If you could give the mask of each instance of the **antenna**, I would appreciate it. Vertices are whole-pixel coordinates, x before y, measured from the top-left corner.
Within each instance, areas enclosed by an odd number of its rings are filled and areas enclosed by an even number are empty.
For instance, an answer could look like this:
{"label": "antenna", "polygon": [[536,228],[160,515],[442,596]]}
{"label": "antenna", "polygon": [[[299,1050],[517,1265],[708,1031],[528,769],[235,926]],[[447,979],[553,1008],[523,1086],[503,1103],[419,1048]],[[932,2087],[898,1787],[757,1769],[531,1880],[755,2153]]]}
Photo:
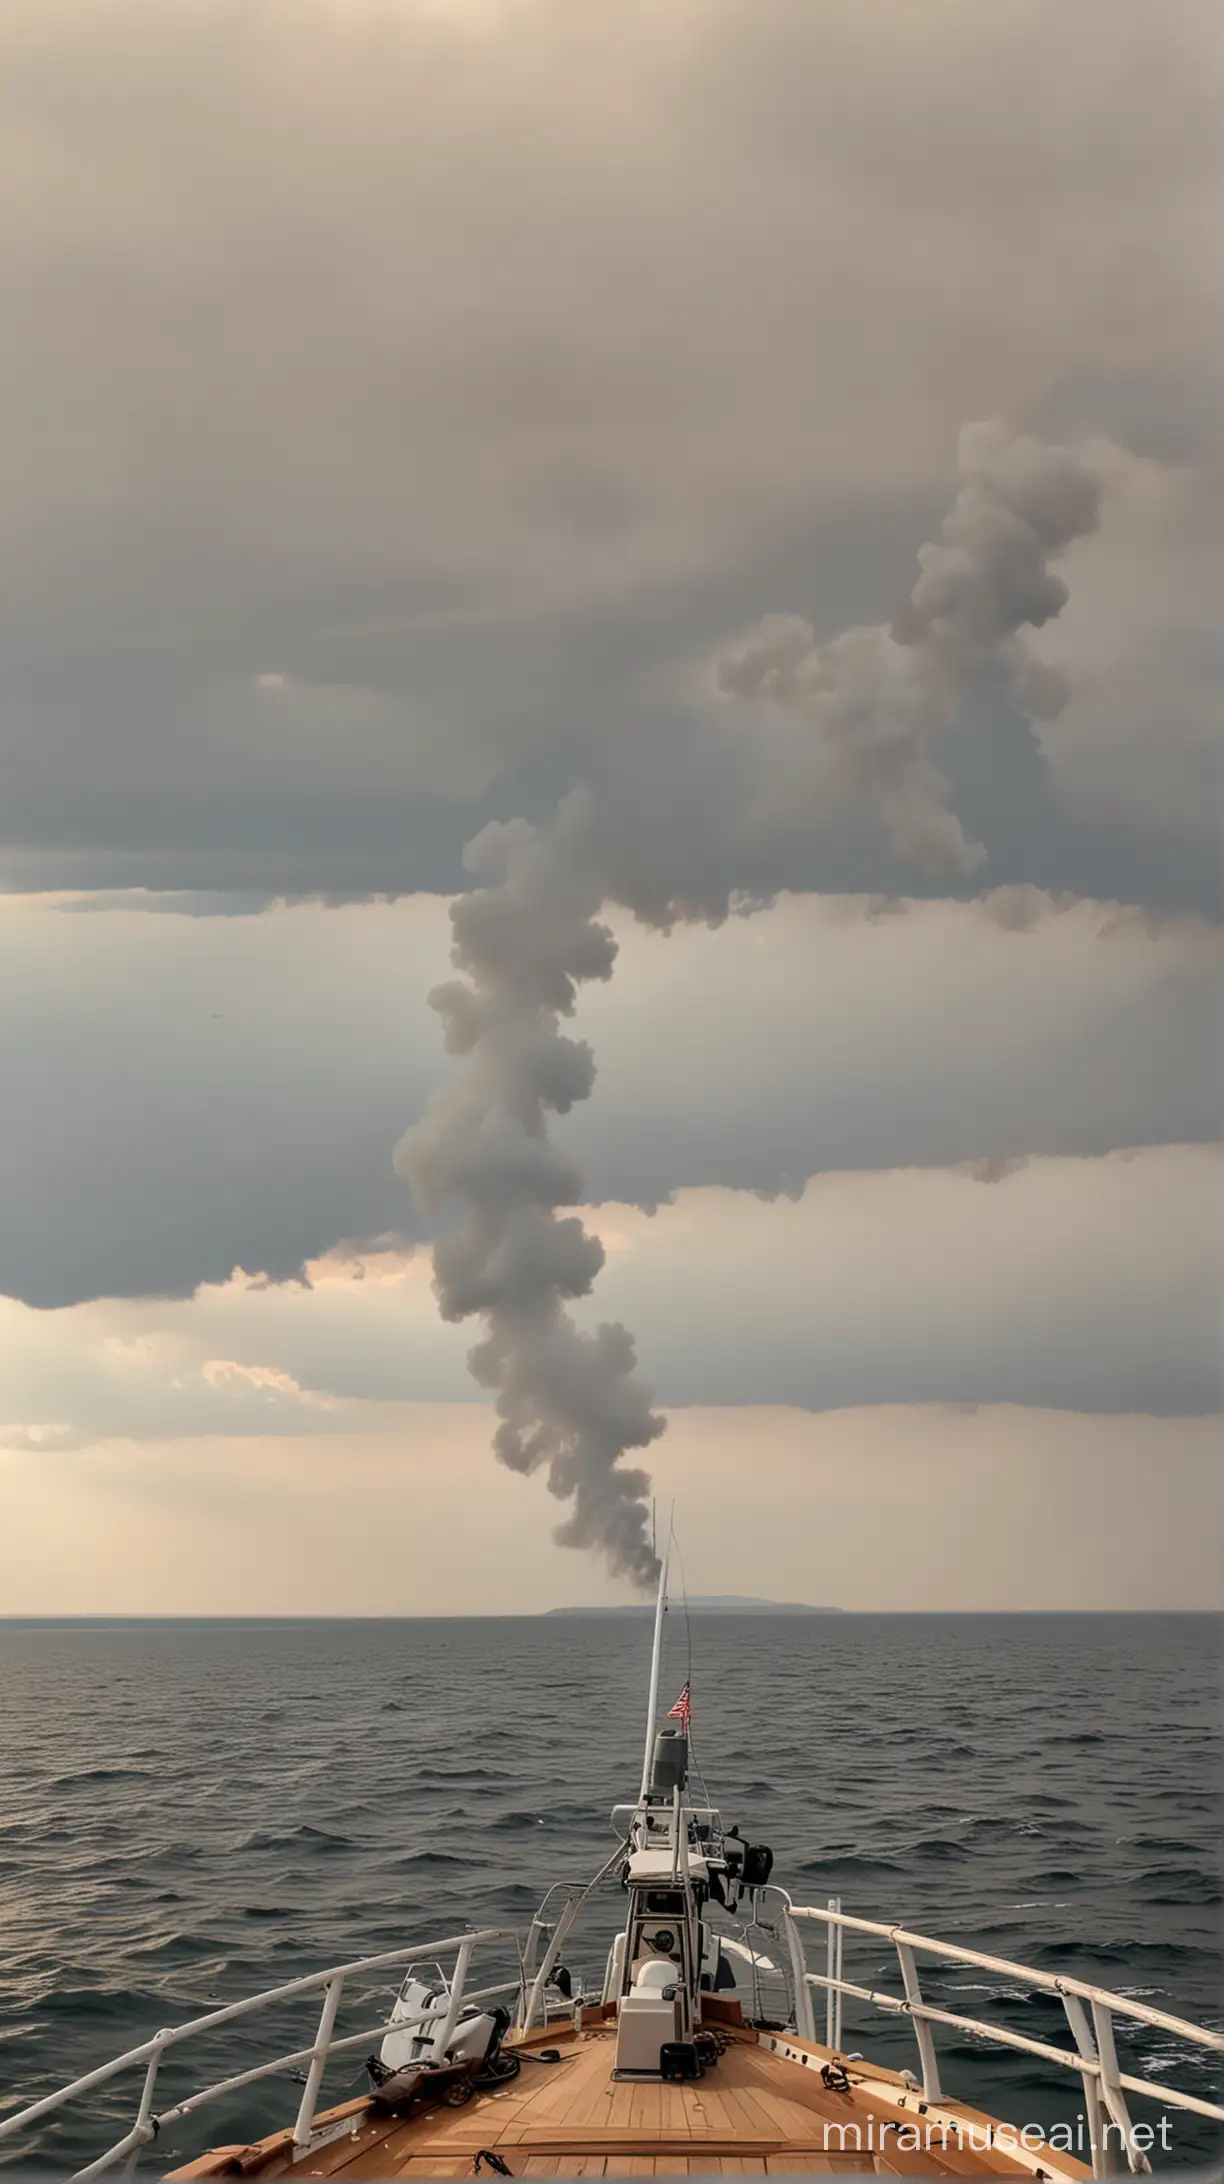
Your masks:
{"label": "antenna", "polygon": [[655,1614],[645,1746],[640,1793],[640,1802],[645,1802],[650,1784],[652,1768],[654,1734],[661,1661],[663,1626],[667,1602],[668,1559],[665,1554],[661,1567]]}

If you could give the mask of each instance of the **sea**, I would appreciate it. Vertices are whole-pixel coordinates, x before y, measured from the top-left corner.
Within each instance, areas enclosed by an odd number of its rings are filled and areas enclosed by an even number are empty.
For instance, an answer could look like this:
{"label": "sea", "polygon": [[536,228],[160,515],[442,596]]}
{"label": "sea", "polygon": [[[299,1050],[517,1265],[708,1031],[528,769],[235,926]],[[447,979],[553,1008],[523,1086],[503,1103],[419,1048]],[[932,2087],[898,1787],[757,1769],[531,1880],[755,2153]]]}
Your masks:
{"label": "sea", "polygon": [[[629,1615],[475,1619],[0,1623],[0,2118],[168,2026],[321,1967],[486,1926],[523,1926],[552,1882],[587,1879],[615,1850],[610,1807],[635,1793],[643,1743],[649,1623]],[[1051,1972],[1073,1974],[1205,2024],[1220,2027],[1220,1624],[1205,1614],[880,1615],[699,1614],[669,1613],[663,1701],[691,1681],[694,1758],[725,1821],[774,1851],[774,1877],[797,1901],[906,1926]],[[1019,2122],[1072,2121],[1083,2108],[1079,2076],[950,2029],[936,2033],[945,2091]],[[318,1996],[231,2022],[164,2061],[156,2107],[310,2044]],[[50,2116],[0,2153],[20,2174],[65,2175],[121,2136],[133,2119],[142,2072],[133,2071]],[[243,2142],[292,2122],[301,2089],[288,2069],[166,2125],[140,2166],[151,2177],[211,2144]],[[1019,1975],[922,1966],[923,1993],[938,2006],[1066,2046],[1062,2007]],[[1116,2021],[1121,2067],[1218,2101],[1219,2067],[1160,2032]],[[614,1872],[566,1947],[572,1975],[597,1987],[622,1902]],[[898,2066],[917,2063],[906,2021],[848,2002],[842,2044]],[[1215,2126],[1171,2110],[1154,2167],[1203,2166],[1220,2156]],[[847,1937],[844,1974],[868,1989],[899,1991],[896,1956],[887,1941]],[[361,2046],[336,2059],[324,2097],[342,2101],[366,2083]],[[379,2023],[397,1980],[391,1972],[366,1981],[368,2018],[341,2015],[340,2032]],[[808,1961],[823,1969],[823,1931],[813,1927]],[[1131,2112],[1158,2127],[1161,2110],[1144,2100]]]}

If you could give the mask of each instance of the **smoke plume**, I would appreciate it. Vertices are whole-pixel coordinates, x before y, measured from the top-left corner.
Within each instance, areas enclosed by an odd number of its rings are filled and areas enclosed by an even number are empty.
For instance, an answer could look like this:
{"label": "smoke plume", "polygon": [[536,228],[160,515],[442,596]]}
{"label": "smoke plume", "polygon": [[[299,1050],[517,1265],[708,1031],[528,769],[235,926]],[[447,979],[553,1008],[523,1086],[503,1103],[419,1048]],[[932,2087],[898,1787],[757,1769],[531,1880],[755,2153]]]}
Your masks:
{"label": "smoke plume", "polygon": [[601,1548],[613,1570],[648,1585],[658,1569],[646,1529],[647,1474],[621,1466],[621,1456],[656,1439],[665,1424],[635,1373],[634,1344],[623,1326],[602,1324],[592,1335],[579,1331],[565,1304],[587,1293],[603,1263],[603,1248],[574,1215],[559,1215],[584,1195],[581,1169],[548,1136],[548,1118],[589,1095],[596,1074],[590,1046],[561,1034],[559,1018],[571,1016],[581,981],[611,976],[616,943],[596,916],[608,890],[593,851],[590,800],[576,791],[545,830],[521,822],[488,827],[468,845],[464,861],[475,876],[497,873],[498,885],[477,887],[452,905],[453,961],[467,976],[434,990],[430,1001],[443,1020],[447,1050],[468,1060],[456,1086],[436,1097],[397,1150],[397,1163],[427,1211],[439,1210],[452,1196],[467,1201],[467,1219],[434,1248],[434,1284],[445,1319],[484,1316],[487,1334],[469,1355],[473,1373],[497,1398],[496,1454],[521,1473],[547,1467],[549,1489],[573,1508],[556,1535],[566,1545]]}
{"label": "smoke plume", "polygon": [[937,541],[919,548],[919,579],[893,624],[855,628],[822,643],[798,616],[769,616],[717,662],[716,683],[726,698],[763,701],[744,716],[752,747],[751,788],[726,809],[707,813],[696,887],[684,845],[687,814],[652,811],[649,830],[577,787],[544,827],[522,821],[488,826],[468,845],[464,861],[478,884],[452,905],[452,961],[460,976],[432,993],[448,1049],[466,1065],[397,1147],[396,1163],[431,1216],[460,1201],[465,1216],[434,1248],[434,1284],[444,1319],[483,1318],[486,1333],[469,1355],[474,1377],[496,1397],[496,1455],[521,1473],[546,1468],[550,1492],[572,1505],[557,1539],[602,1551],[613,1571],[649,1585],[658,1569],[647,1531],[648,1475],[621,1460],[656,1439],[665,1426],[637,1372],[633,1337],[619,1324],[581,1330],[567,1307],[590,1291],[605,1254],[574,1212],[584,1195],[581,1169],[550,1136],[549,1119],[589,1096],[596,1072],[590,1046],[561,1032],[584,981],[611,977],[617,946],[599,912],[615,902],[652,925],[725,915],[747,855],[764,841],[844,811],[874,815],[901,854],[938,873],[970,873],[985,853],[965,838],[930,746],[957,719],[970,686],[983,675],[1003,677],[1016,703],[1033,717],[1051,718],[1068,695],[1062,679],[1029,651],[1020,632],[1057,616],[1069,595],[1048,560],[1097,525],[1100,482],[1080,455],[981,424],[960,436],[962,485]]}
{"label": "smoke plume", "polygon": [[1048,566],[1049,558],[1097,527],[1101,482],[1082,457],[988,423],[964,428],[957,453],[964,481],[937,541],[918,548],[919,580],[892,624],[858,627],[818,644],[808,623],[796,615],[769,615],[717,662],[717,687],[728,697],[769,700],[813,732],[781,748],[762,782],[755,825],[766,832],[831,809],[858,808],[877,816],[898,852],[936,873],[965,874],[977,868],[986,852],[968,840],[948,802],[949,788],[931,757],[931,741],[955,723],[973,681],[989,673],[1002,678],[1021,710],[1040,720],[1056,717],[1069,695],[1063,675],[1031,653],[1019,632],[1057,617],[1068,597],[1067,585]]}

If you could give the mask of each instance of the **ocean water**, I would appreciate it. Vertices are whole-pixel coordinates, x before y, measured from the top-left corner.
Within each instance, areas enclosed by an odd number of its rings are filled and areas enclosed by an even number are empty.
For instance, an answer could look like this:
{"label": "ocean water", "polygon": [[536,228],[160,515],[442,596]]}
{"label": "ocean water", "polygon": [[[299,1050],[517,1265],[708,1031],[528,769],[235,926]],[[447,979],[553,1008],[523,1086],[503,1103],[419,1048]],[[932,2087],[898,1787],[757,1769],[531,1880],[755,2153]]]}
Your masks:
{"label": "ocean water", "polygon": [[[610,1805],[633,1795],[640,1764],[649,1628],[635,1619],[502,1618],[423,1622],[0,1624],[0,2115],[175,2022],[322,1966],[479,1924],[524,1924],[551,1880],[587,1878],[611,1852]],[[1220,2021],[1219,1632],[1210,1616],[693,1616],[671,1613],[666,1696],[692,1672],[694,1750],[724,1819],[775,1850],[774,1876],[795,1898],[908,1925],[1046,1969],[1077,1974],[1205,2023]],[[1080,2080],[948,2031],[938,2035],[945,2089],[1020,2122],[1075,2118]],[[221,2030],[165,2067],[157,2104],[310,2042],[316,1998]],[[24,2171],[59,2174],[93,2156],[131,2123],[139,2074],[52,2118],[0,2154]],[[299,2093],[279,2076],[168,2128],[143,2165],[149,2175],[211,2143],[244,2140],[291,2122]],[[952,1967],[923,1973],[924,1993],[943,2006],[1065,2045],[1061,2008],[1022,1983]],[[1185,2060],[1165,2035],[1117,2023],[1122,2067],[1219,2099],[1211,2058]],[[848,2004],[843,2041],[896,2065],[915,2061],[905,2025]],[[597,1982],[621,1900],[613,1889],[566,1953],[574,1970]],[[1219,2153],[1213,2125],[1174,2115],[1165,2166],[1203,2163]],[[897,1966],[887,1944],[847,1938],[846,1976],[896,1990]],[[361,2050],[328,2074],[330,2099],[358,2089]]]}

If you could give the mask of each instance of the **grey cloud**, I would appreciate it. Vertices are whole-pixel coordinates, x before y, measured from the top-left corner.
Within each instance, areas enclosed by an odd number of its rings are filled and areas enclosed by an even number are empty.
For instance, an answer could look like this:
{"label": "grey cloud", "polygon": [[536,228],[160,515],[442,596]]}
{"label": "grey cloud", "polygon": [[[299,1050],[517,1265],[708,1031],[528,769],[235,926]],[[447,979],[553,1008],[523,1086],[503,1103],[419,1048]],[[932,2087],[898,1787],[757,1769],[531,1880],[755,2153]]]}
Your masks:
{"label": "grey cloud", "polygon": [[[598,784],[602,801],[618,799],[648,835],[656,806],[682,792],[695,804],[718,789],[718,773],[746,767],[715,713],[633,689],[628,660],[658,641],[653,615],[626,618],[611,631],[569,630],[562,669],[554,657],[543,690],[518,644],[476,646],[489,688],[453,695],[441,657],[432,664],[438,705],[526,713],[567,757],[514,768],[481,798],[454,800],[410,788],[387,773],[376,788],[346,774],[340,755],[321,780],[293,760],[278,781],[255,784],[243,758],[214,750],[189,795],[177,782],[174,742],[108,759],[109,782],[96,778],[107,736],[107,700],[95,686],[90,703],[99,744],[71,754],[33,713],[11,762],[8,826],[27,837],[0,850],[0,883],[22,891],[78,889],[173,894],[178,908],[202,915],[284,899],[349,900],[421,892],[451,893],[466,885],[462,846],[486,821],[519,813],[540,821],[553,809],[575,768]],[[939,895],[1020,880],[1063,891],[1222,913],[1220,858],[1197,818],[1193,834],[1153,828],[1114,803],[1108,817],[1068,809],[1053,793],[1048,764],[1032,728],[997,691],[978,690],[941,745],[940,761],[955,809],[988,854],[979,876],[925,875],[895,856],[881,831],[850,823],[744,850],[740,874],[744,887],[767,895],[781,888]],[[683,608],[691,617],[685,653],[703,659],[749,611],[787,594],[809,610],[813,588],[824,598],[824,548],[801,574],[770,557],[748,586],[716,587]],[[166,700],[176,733],[192,720],[190,705]],[[543,650],[555,655],[561,640],[551,626],[537,633]],[[611,692],[624,700],[619,718],[608,707]]]}
{"label": "grey cloud", "polygon": [[[1098,1153],[1120,1144],[1215,1137],[1222,1103],[1218,1046],[1221,939],[1211,927],[1009,891],[976,906],[926,903],[877,919],[869,901],[788,900],[758,918],[660,938],[621,923],[622,976],[585,992],[577,1028],[598,1053],[597,1097],[559,1126],[593,1200],[660,1201],[676,1188],[719,1182],[756,1190],[797,1189],[818,1170],[1012,1158],[1024,1152]],[[282,1276],[340,1239],[403,1228],[411,1209],[390,1160],[406,1112],[420,1111],[449,1070],[424,999],[445,952],[445,906],[434,901],[205,919],[117,909],[89,917],[11,901],[0,909],[0,994],[8,1032],[0,1095],[0,1288],[48,1306],[102,1293],[185,1292],[240,1265]]]}
{"label": "grey cloud", "polygon": [[1219,1409],[1224,1388],[1218,1331],[1218,1299],[1224,1274],[1218,1154],[1169,1148],[1084,1163],[1030,1161],[989,1183],[944,1171],[815,1179],[800,1202],[750,1209],[725,1199],[708,1206],[682,1200],[649,1237],[610,1257],[601,1284],[601,1307],[631,1313],[649,1333],[644,1359],[668,1402],[780,1401],[823,1410],[872,1402],[1010,1402],[1078,1410],[1205,1414]]}
{"label": "grey cloud", "polygon": [[[431,904],[414,968],[409,905],[399,923],[399,946],[376,945],[378,911],[283,913],[252,919],[25,913],[9,904],[0,977],[8,1032],[0,1102],[7,1132],[0,1181],[3,1287],[45,1304],[93,1293],[184,1292],[239,1265],[283,1274],[350,1231],[375,1234],[396,1223],[404,1200],[389,1167],[402,1098],[426,1098],[434,1061],[424,1053],[429,952],[440,932],[441,909]],[[351,920],[366,915],[370,922],[360,935]]]}
{"label": "grey cloud", "polygon": [[[1087,1412],[1201,1416],[1219,1407],[1220,1159],[1212,1149],[1168,1147],[1113,1155],[1099,1161],[1034,1160],[989,1184],[947,1169],[817,1177],[799,1200],[768,1203],[721,1191],[691,1192],[652,1218],[625,1207],[603,1207],[591,1219],[606,1257],[596,1303],[573,1304],[579,1331],[593,1335],[597,1316],[610,1314],[642,1329],[642,1368],[665,1406],[787,1405],[817,1411],[878,1404],[1012,1404]],[[464,1330],[439,1326],[426,1263],[383,1258],[360,1279],[350,1262],[316,1263],[310,1287],[231,1283],[175,1303],[102,1301],[47,1315],[0,1300],[0,1420],[15,1421],[50,1463],[59,1447],[123,1435],[154,1439],[186,1434],[305,1435],[378,1426],[378,1404],[472,1400]]]}
{"label": "grey cloud", "polygon": [[[360,891],[457,885],[459,844],[488,816],[540,815],[606,745],[673,742],[675,766],[694,762],[692,723],[643,676],[643,662],[673,670],[777,600],[812,618],[817,637],[876,610],[938,507],[959,418],[1002,410],[1023,422],[1106,380],[1128,390],[1117,429],[1198,462],[1208,416],[1188,452],[1186,386],[1212,341],[1200,237],[1217,137],[1205,19],[1195,6],[1093,5],[1071,45],[1049,0],[988,14],[965,0],[927,6],[920,39],[892,6],[696,3],[667,18],[569,0],[526,0],[479,33],[423,8],[187,4],[152,16],[141,0],[12,0],[1,27],[7,123],[3,310],[22,337],[5,352],[14,479],[1,521],[7,841],[16,882]],[[1122,894],[1162,885],[1167,899],[1208,900],[1210,858],[1113,845],[1081,826],[1050,851],[1028,831],[1019,875]],[[840,884],[832,851],[771,866],[772,884]],[[288,675],[292,699],[274,719],[251,686],[267,673]]]}
{"label": "grey cloud", "polygon": [[595,989],[585,998],[581,1022],[600,1058],[596,1101],[563,1129],[583,1161],[592,1198],[664,1199],[673,1188],[715,1180],[749,1189],[795,1189],[820,1170],[1008,1160],[1030,1152],[1096,1152],[1150,1138],[1211,1140],[1217,1135],[1223,1085],[1218,1047],[1220,944],[1212,928],[1178,924],[1153,942],[1137,914],[1078,904],[1059,913],[1046,898],[1006,891],[974,910],[920,905],[881,928],[858,905],[848,919],[806,903],[781,904],[763,933],[736,919],[716,935],[698,932],[663,942],[625,935],[623,976],[616,992]]}
{"label": "grey cloud", "polygon": [[1213,846],[1218,842],[1224,799],[1220,734],[1224,665],[1218,606],[1224,577],[1224,477],[1220,464],[1160,464],[1106,442],[1097,451],[1105,505],[1099,555],[1071,551],[1067,560],[1073,603],[1066,621],[1052,634],[1049,650],[1069,679],[1072,699],[1062,719],[1040,731],[1056,788],[1070,809],[1116,821],[1137,818],[1173,834],[1200,832]]}
{"label": "grey cloud", "polygon": [[188,1316],[166,1329],[133,1326],[133,1314],[102,1306],[94,1315],[22,1313],[3,1299],[0,1314],[6,1337],[7,1361],[0,1373],[0,1449],[42,1456],[47,1461],[105,1440],[158,1441],[207,1434],[260,1437],[339,1431],[358,1423],[354,1407],[299,1386],[283,1368],[263,1361],[219,1357],[197,1336]]}

